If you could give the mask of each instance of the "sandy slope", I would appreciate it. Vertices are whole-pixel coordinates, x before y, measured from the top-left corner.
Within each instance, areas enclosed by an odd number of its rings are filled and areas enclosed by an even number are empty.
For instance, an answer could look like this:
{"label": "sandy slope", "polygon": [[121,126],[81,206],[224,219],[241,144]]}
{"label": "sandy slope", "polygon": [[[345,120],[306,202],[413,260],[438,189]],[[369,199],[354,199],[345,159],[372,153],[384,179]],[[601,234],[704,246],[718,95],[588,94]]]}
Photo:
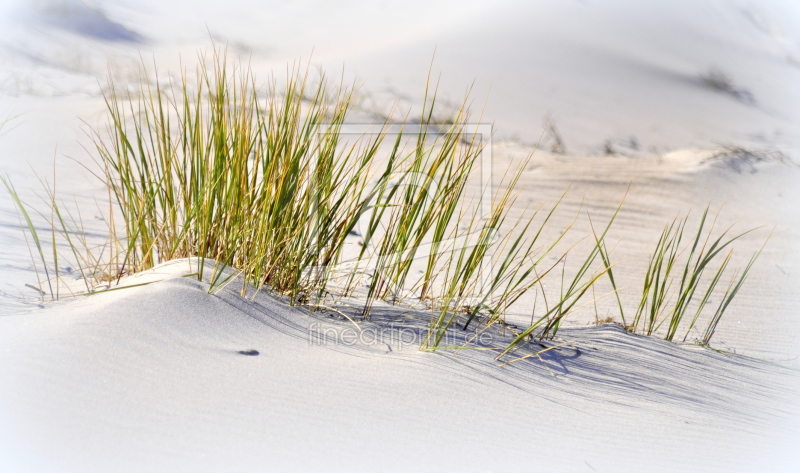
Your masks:
{"label": "sandy slope", "polygon": [[[569,345],[501,368],[484,352],[423,354],[394,340],[363,344],[309,343],[309,335],[330,326],[353,333],[351,325],[309,318],[263,295],[251,303],[230,291],[214,296],[192,278],[179,278],[94,296],[50,304],[0,317],[0,418],[1,457],[21,471],[229,471],[234,468],[339,471],[396,471],[462,468],[470,472],[545,467],[561,471],[793,471],[800,461],[793,446],[800,435],[800,377],[797,373],[798,306],[798,209],[784,202],[797,200],[797,167],[765,164],[739,174],[728,166],[700,164],[696,154],[686,153],[655,159],[615,157],[567,157],[537,153],[526,172],[518,204],[553,202],[570,183],[573,187],[553,221],[553,233],[567,225],[581,205],[599,222],[608,217],[630,183],[630,196],[609,238],[620,241],[614,253],[626,308],[633,308],[646,259],[661,226],[677,212],[729,201],[718,225],[776,225],[774,237],[743,291],[722,322],[713,345],[758,358],[753,359],[627,334],[615,325],[595,326],[592,306],[570,316],[570,324],[558,334]],[[184,260],[132,279],[131,284],[161,280],[194,272]],[[495,148],[495,166],[516,160],[530,149],[509,143]],[[736,253],[740,265],[762,242],[763,234],[743,241]],[[523,324],[532,301],[522,300],[509,319]],[[612,299],[598,301],[600,315],[616,314]],[[577,241],[590,230],[583,218],[572,233]],[[387,313],[364,327],[380,327],[392,321]],[[261,353],[254,357],[236,353],[253,349]]]}
{"label": "sandy slope", "polygon": [[[434,51],[433,75],[442,74],[440,99],[458,103],[471,83],[477,109],[489,98],[483,120],[497,124],[499,137],[517,136],[529,143],[537,140],[542,119],[550,111],[572,153],[601,152],[606,139],[621,145],[634,137],[640,150],[647,153],[726,143],[742,143],[757,147],[774,147],[796,155],[800,147],[797,82],[800,77],[800,10],[793,0],[765,2],[753,0],[678,0],[666,2],[541,0],[534,2],[507,1],[351,2],[335,7],[319,0],[303,2],[238,0],[229,2],[103,0],[88,3],[77,0],[0,1],[0,56],[4,61],[0,89],[5,95],[92,95],[109,65],[121,81],[129,77],[141,51],[147,59],[154,54],[162,71],[193,63],[198,47],[207,47],[209,33],[220,43],[228,43],[232,54],[248,58],[263,78],[270,69],[282,77],[287,63],[313,56],[335,78],[344,65],[346,79],[367,80],[364,92],[383,110],[394,100],[418,105]],[[716,90],[701,79],[714,71],[726,75],[730,87]]]}
{"label": "sandy slope", "polygon": [[[240,469],[324,471],[395,471],[449,469],[480,471],[534,470],[591,471],[783,471],[800,460],[795,451],[784,447],[797,436],[798,374],[770,364],[627,334],[615,325],[566,330],[562,335],[574,344],[501,368],[484,352],[425,354],[385,337],[378,342],[336,343],[326,328],[344,330],[352,326],[325,319],[310,318],[262,295],[250,302],[227,290],[213,297],[193,278],[178,278],[63,303],[41,312],[0,318],[0,369],[4,374],[0,388],[3,410],[4,457],[31,471],[229,471]],[[162,267],[158,280],[185,274],[190,270],[185,260]],[[309,342],[309,334],[327,333],[327,342]],[[259,356],[240,355],[238,350],[259,350]]]}

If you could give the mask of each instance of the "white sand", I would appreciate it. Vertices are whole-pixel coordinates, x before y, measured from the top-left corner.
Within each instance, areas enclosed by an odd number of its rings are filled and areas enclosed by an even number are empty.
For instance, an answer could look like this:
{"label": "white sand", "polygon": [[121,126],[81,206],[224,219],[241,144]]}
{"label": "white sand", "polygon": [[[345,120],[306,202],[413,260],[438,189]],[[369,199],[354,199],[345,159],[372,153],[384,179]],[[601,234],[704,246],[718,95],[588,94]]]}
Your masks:
{"label": "white sand", "polygon": [[[139,53],[154,57],[162,72],[193,63],[197,49],[208,45],[208,29],[218,41],[229,41],[231,54],[250,58],[259,79],[314,50],[314,58],[336,76],[343,62],[346,76],[365,79],[363,107],[382,109],[399,98],[401,108],[420,103],[431,54],[437,48],[434,73],[443,72],[440,98],[454,104],[474,78],[475,110],[489,97],[482,120],[496,124],[495,176],[526,155],[540,135],[543,116],[551,112],[571,156],[550,155],[547,136],[524,177],[517,211],[557,199],[567,186],[573,186],[551,228],[564,228],[582,204],[596,222],[607,219],[630,183],[628,200],[610,234],[626,309],[634,307],[648,257],[664,224],[678,213],[726,204],[718,226],[768,227],[742,241],[732,261],[740,268],[774,225],[773,238],[720,325],[712,344],[758,360],[626,334],[614,325],[593,326],[593,306],[576,313],[560,335],[580,349],[567,347],[505,367],[479,352],[423,354],[407,346],[308,344],[309,318],[263,296],[250,305],[231,292],[209,297],[203,286],[186,277],[39,307],[30,301],[36,278],[9,199],[0,199],[0,471],[208,471],[263,470],[388,471],[459,469],[470,471],[799,471],[800,423],[800,273],[800,168],[780,165],[731,166],[700,164],[720,144],[777,150],[800,162],[800,13],[795,1],[760,1],[588,2],[407,2],[332,7],[322,2],[260,2],[0,0],[0,117],[23,113],[0,139],[0,171],[8,172],[25,199],[36,204],[37,174],[50,179],[55,154],[59,194],[76,197],[87,227],[102,242],[102,225],[93,216],[103,189],[65,155],[90,165],[81,127],[102,125],[103,107],[97,84],[109,66],[121,83],[132,80]],[[713,90],[699,77],[713,70],[723,71],[732,80],[732,91]],[[533,304],[529,298],[512,308],[511,321],[523,322]],[[157,278],[187,273],[185,262],[165,266]],[[598,301],[598,314],[617,317],[613,298]],[[565,244],[589,234],[583,217]],[[622,156],[601,156],[606,140]],[[259,357],[235,353],[256,348]]]}
{"label": "white sand", "polygon": [[[797,438],[798,374],[769,364],[627,334],[615,325],[566,330],[562,335],[579,347],[544,356],[544,364],[535,358],[500,368],[484,352],[425,354],[396,343],[309,344],[309,327],[338,326],[298,314],[264,296],[247,303],[236,294],[207,295],[205,286],[189,278],[179,278],[64,303],[36,313],[0,319],[0,368],[5,432],[13,432],[13,443],[4,445],[6,458],[39,471],[234,471],[239,469],[353,471],[393,471],[455,469],[501,472],[510,468],[586,471],[776,471],[800,460],[796,451],[785,448],[789,439]],[[186,261],[171,264],[161,272],[175,276],[189,272]],[[242,356],[236,351],[258,349],[260,356]]]}

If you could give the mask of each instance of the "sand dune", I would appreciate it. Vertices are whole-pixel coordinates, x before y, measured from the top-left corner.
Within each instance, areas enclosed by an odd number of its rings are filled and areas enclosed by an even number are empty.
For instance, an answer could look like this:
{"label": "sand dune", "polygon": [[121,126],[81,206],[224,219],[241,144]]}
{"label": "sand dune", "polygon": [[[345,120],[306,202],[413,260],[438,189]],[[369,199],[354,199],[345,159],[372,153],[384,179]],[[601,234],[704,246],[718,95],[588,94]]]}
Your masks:
{"label": "sand dune", "polygon": [[[14,433],[4,457],[41,471],[229,471],[233,469],[395,471],[464,468],[474,472],[545,466],[560,471],[748,471],[798,461],[794,452],[782,450],[785,440],[798,434],[791,422],[798,408],[797,373],[771,364],[628,334],[614,324],[565,330],[562,338],[574,340],[573,346],[500,368],[486,352],[425,353],[386,338],[379,342],[324,343],[308,336],[352,325],[305,315],[264,294],[249,302],[231,290],[209,296],[206,285],[181,276],[191,269],[184,259],[159,268],[158,282],[63,303],[37,313],[0,319],[0,368],[4,374],[0,395],[6,407],[4,425]],[[258,350],[258,357],[237,353]]]}
{"label": "sand dune", "polygon": [[[597,316],[618,319],[615,300],[606,297],[570,316],[551,350],[502,367],[487,351],[421,353],[394,334],[419,335],[427,315],[384,306],[362,327],[383,336],[354,342],[329,337],[355,334],[350,322],[309,315],[263,293],[252,300],[240,297],[233,286],[211,296],[206,284],[186,276],[192,263],[181,259],[122,281],[123,285],[150,284],[52,302],[38,298],[35,272],[11,199],[0,198],[0,471],[392,471],[457,469],[467,471],[798,471],[800,429],[800,169],[790,161],[800,162],[800,13],[795,1],[731,1],[351,2],[335,7],[327,2],[0,0],[0,121],[16,116],[0,133],[0,171],[8,173],[26,202],[39,203],[40,177],[57,182],[59,193],[80,209],[90,240],[102,243],[105,229],[95,210],[106,205],[104,187],[81,166],[93,164],[83,130],[104,124],[103,79],[110,69],[120,85],[135,83],[139,59],[158,64],[161,79],[193,63],[212,38],[233,56],[248,59],[259,80],[283,76],[288,64],[308,56],[335,78],[363,81],[355,121],[368,122],[397,103],[400,115],[421,104],[426,74],[443,72],[438,96],[445,116],[472,83],[474,118],[494,125],[493,176],[497,182],[508,166],[522,161],[543,138],[523,175],[513,217],[553,203],[570,187],[551,227],[554,238],[578,214],[607,220],[629,188],[626,202],[610,233],[624,307],[636,306],[648,257],[664,224],[680,213],[722,208],[718,227],[764,228],[740,241],[732,262],[740,268],[774,227],[771,240],[715,336],[712,349],[629,334],[615,324],[595,324]],[[581,218],[563,244],[590,245],[588,219]],[[535,301],[525,297],[509,310],[509,322],[524,325]],[[491,343],[502,345],[509,335],[495,330]],[[555,146],[553,129],[563,137],[562,150]],[[44,219],[33,216],[45,234]]]}

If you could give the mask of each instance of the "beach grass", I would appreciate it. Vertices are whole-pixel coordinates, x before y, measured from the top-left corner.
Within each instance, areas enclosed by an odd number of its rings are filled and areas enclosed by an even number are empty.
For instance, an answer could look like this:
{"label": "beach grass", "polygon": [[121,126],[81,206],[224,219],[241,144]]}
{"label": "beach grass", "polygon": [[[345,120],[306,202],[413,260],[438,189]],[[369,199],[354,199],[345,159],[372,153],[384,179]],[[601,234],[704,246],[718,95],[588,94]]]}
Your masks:
{"label": "beach grass", "polygon": [[[551,208],[539,207],[529,217],[509,218],[527,160],[507,172],[497,190],[475,189],[473,178],[486,144],[471,127],[467,96],[447,124],[435,121],[436,87],[428,78],[419,118],[405,121],[379,120],[377,133],[360,135],[353,143],[341,132],[353,108],[357,88],[343,83],[332,86],[324,75],[312,77],[308,67],[290,67],[284,80],[258,84],[250,69],[228,58],[225,51],[215,48],[207,55],[200,55],[197,70],[167,81],[158,80],[158,70],[144,66],[137,87],[117,86],[111,76],[105,96],[108,127],[91,131],[97,167],[94,172],[108,190],[108,243],[98,248],[88,244],[80,219],[59,205],[54,188],[43,182],[49,212],[39,213],[50,225],[51,258],[46,257],[45,243],[9,179],[1,178],[25,223],[35,268],[44,270],[38,286],[54,300],[59,296],[59,261],[71,261],[90,294],[102,282],[108,283],[176,258],[197,258],[197,278],[209,282],[209,293],[240,280],[242,297],[253,297],[263,289],[286,297],[289,303],[317,309],[333,308],[339,299],[358,297],[361,303],[357,317],[367,319],[377,301],[395,304],[413,302],[431,313],[428,333],[420,349],[438,350],[448,330],[479,324],[504,324],[506,309],[547,279],[560,277],[559,297],[532,318],[529,326],[517,332],[497,358],[503,358],[532,339],[551,339],[603,276],[610,281],[623,324],[631,331],[653,336],[663,326],[666,340],[688,337],[720,283],[732,257],[729,247],[748,231],[728,238],[729,229],[711,241],[712,224],[706,234],[707,208],[688,247],[682,246],[688,218],[676,219],[665,227],[650,259],[639,305],[631,322],[627,324],[606,238],[623,205],[622,201],[599,233],[592,222],[591,249],[581,256],[575,246],[562,250],[558,247],[580,215],[549,241],[542,241],[563,196]],[[721,318],[745,280],[760,251],[730,281],[701,341],[708,344]],[[568,277],[566,263],[568,258],[582,264]],[[60,256],[55,239],[61,238],[70,252]],[[484,214],[476,200],[489,199],[489,213]],[[204,274],[205,260],[215,262],[211,274]],[[706,273],[714,273],[705,289],[700,289]],[[389,132],[397,126],[415,131]],[[353,253],[354,238],[360,247]]]}
{"label": "beach grass", "polygon": [[[645,275],[640,302],[629,330],[651,335],[666,323],[664,339],[672,342],[679,334],[679,329],[687,315],[693,312],[681,340],[686,340],[717,287],[731,260],[733,250],[723,251],[737,240],[757,229],[752,229],[730,236],[731,228],[725,230],[712,240],[716,218],[708,225],[708,207],[702,214],[696,231],[686,246],[682,247],[689,217],[676,218],[665,226],[653,252]],[[711,320],[703,338],[703,343],[707,344],[720,318],[743,283],[755,261],[763,250],[763,246],[754,255],[735,283],[736,274],[722,297],[722,301]],[[700,290],[705,274],[713,274],[704,291]],[[714,270],[713,261],[722,259]],[[698,303],[692,306],[696,296],[700,298]]]}
{"label": "beach grass", "polygon": [[[554,210],[534,228],[538,212],[526,221],[517,221],[513,228],[524,230],[511,242],[511,231],[498,235],[512,204],[523,165],[510,174],[501,191],[492,196],[489,215],[480,215],[479,206],[466,203],[465,190],[481,155],[483,144],[469,128],[470,112],[463,105],[447,124],[433,123],[436,92],[429,79],[419,121],[412,136],[389,135],[390,120],[379,123],[381,131],[345,145],[339,132],[353,103],[354,87],[341,85],[331,88],[323,75],[313,85],[308,72],[297,67],[288,72],[283,91],[274,79],[264,91],[257,86],[250,71],[228,60],[222,51],[214,50],[212,58],[203,57],[194,82],[164,85],[143,80],[138,90],[121,92],[111,79],[106,99],[110,126],[93,134],[103,180],[108,185],[125,226],[122,250],[114,255],[119,275],[146,270],[161,262],[188,256],[214,260],[219,268],[209,277],[212,288],[227,283],[222,270],[233,267],[243,280],[242,295],[252,286],[286,295],[291,303],[322,308],[331,297],[364,294],[360,316],[367,318],[376,300],[394,303],[414,298],[438,314],[431,318],[430,335],[422,348],[435,350],[458,314],[468,313],[469,324],[479,313],[496,323],[504,309],[537,283],[536,269],[555,246],[555,241],[543,252],[535,245]],[[358,224],[366,219],[359,254],[345,258],[343,252]],[[493,273],[495,249],[507,249]],[[420,276],[410,277],[415,261],[425,267]],[[527,230],[536,228],[536,234],[528,240]]]}

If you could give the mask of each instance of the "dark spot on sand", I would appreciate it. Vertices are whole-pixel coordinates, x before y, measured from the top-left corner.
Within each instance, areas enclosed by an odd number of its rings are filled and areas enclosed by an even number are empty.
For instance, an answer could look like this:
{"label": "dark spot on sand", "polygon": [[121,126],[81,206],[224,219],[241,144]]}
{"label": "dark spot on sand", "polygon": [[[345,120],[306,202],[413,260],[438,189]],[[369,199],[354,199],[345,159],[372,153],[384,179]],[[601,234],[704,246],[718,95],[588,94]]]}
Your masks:
{"label": "dark spot on sand", "polygon": [[237,351],[238,354],[248,356],[258,356],[259,354],[260,353],[256,350],[252,349],[248,350],[243,350]]}

